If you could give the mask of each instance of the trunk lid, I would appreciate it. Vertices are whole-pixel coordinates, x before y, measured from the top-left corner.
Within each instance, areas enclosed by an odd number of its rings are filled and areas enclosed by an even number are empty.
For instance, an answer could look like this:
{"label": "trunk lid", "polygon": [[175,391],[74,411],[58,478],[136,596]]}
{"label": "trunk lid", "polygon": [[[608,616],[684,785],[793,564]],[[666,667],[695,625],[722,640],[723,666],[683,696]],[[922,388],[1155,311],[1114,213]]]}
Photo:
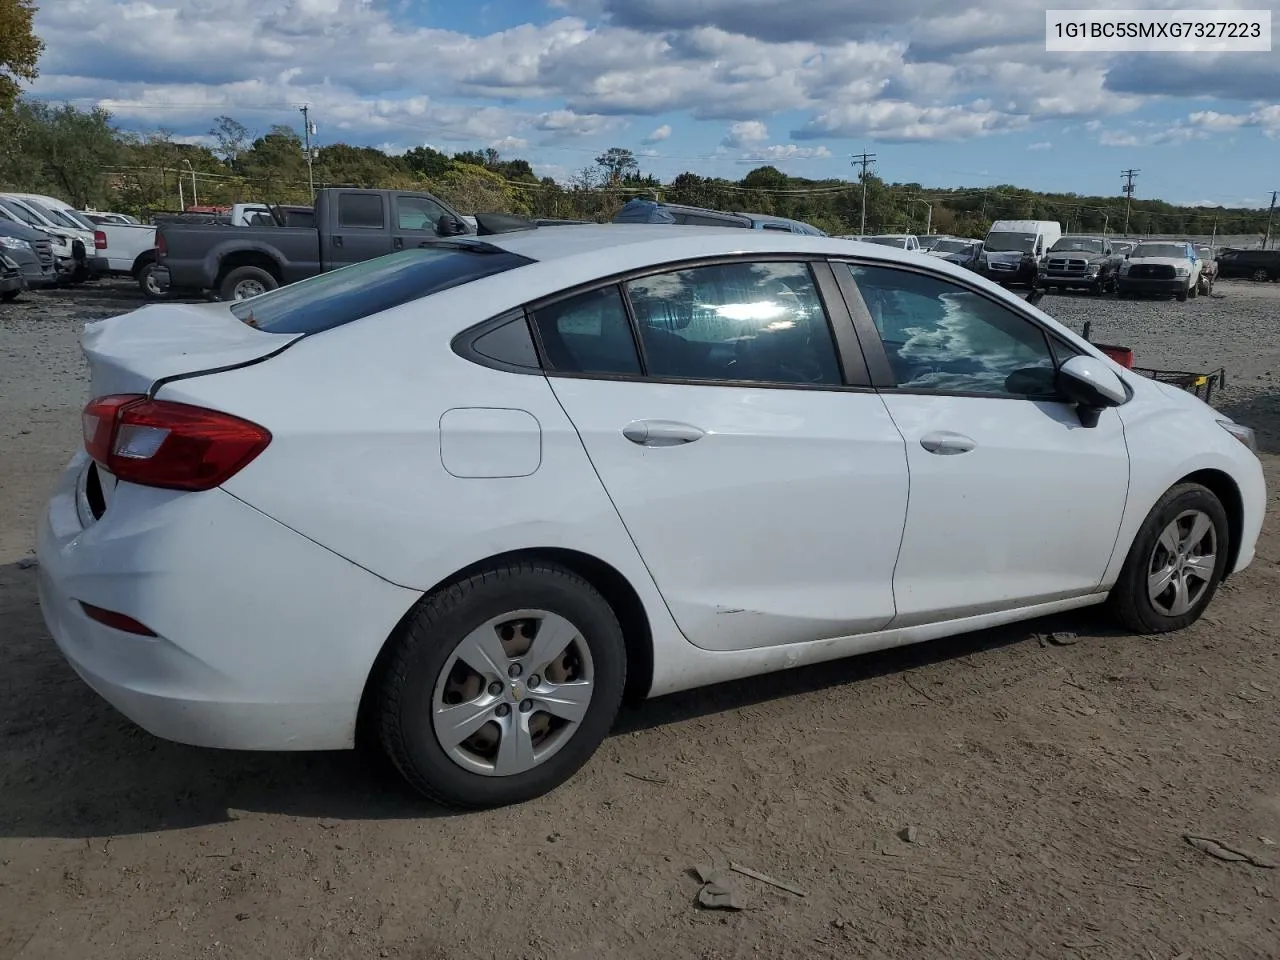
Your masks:
{"label": "trunk lid", "polygon": [[145,306],[128,314],[86,323],[82,346],[91,372],[91,398],[122,393],[150,393],[157,381],[222,371],[259,361],[279,352],[304,335],[299,333],[276,334],[256,330],[235,317],[226,303],[190,304],[167,303]]}

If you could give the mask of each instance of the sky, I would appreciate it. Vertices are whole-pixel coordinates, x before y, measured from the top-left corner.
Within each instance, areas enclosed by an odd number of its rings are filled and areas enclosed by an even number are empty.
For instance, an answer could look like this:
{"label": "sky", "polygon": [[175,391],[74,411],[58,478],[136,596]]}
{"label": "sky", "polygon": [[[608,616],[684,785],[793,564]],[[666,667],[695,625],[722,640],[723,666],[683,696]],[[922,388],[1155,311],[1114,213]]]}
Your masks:
{"label": "sky", "polygon": [[1277,9],[1277,0],[1054,0],[528,0],[39,0],[35,27],[47,45],[33,97],[109,109],[121,129],[145,132],[161,128],[191,142],[205,142],[215,116],[229,114],[257,134],[280,122],[301,130],[300,104],[309,103],[319,145],[341,142],[401,151],[423,144],[448,152],[494,146],[503,156],[528,158],[538,173],[563,180],[611,145],[634,150],[643,171],[667,180],[683,170],[737,179],[766,162],[796,176],[852,178],[851,155],[874,153],[873,171],[888,181],[940,186],[1015,185],[1090,195],[1119,195],[1124,169],[1138,169],[1134,196],[1205,205],[1264,207],[1280,183],[1280,48],[1264,53],[1046,53],[1044,8]]}

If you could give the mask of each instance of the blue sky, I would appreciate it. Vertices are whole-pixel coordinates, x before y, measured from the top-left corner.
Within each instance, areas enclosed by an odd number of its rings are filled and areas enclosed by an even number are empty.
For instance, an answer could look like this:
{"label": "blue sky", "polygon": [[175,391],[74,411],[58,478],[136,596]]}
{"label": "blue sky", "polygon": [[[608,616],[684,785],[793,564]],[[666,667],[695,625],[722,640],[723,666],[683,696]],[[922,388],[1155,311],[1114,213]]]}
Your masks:
{"label": "blue sky", "polygon": [[[120,127],[143,132],[162,127],[192,141],[206,136],[215,116],[228,113],[257,133],[281,121],[301,128],[297,104],[310,103],[322,145],[339,141],[402,150],[424,143],[449,152],[486,146],[529,159],[540,173],[563,179],[614,144],[635,150],[645,171],[667,179],[684,170],[736,178],[765,162],[798,176],[849,177],[851,153],[875,152],[877,173],[889,180],[937,186],[1017,185],[1087,194],[1118,194],[1124,168],[1138,168],[1137,195],[1183,203],[1264,206],[1280,182],[1280,52],[1217,54],[1049,54],[1044,49],[1044,7],[1134,7],[1139,0],[1024,0],[999,6],[968,0],[460,0],[38,0],[37,30],[48,44],[34,96],[110,108]],[[1152,0],[1155,8],[1258,8],[1260,0]]]}

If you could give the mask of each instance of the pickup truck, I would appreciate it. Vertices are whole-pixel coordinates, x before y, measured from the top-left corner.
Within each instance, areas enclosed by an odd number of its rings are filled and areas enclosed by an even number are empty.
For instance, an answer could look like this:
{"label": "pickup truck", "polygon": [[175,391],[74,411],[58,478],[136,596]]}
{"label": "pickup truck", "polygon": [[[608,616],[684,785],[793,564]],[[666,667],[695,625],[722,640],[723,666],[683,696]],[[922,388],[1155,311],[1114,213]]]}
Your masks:
{"label": "pickup truck", "polygon": [[211,291],[223,300],[245,299],[298,280],[445,237],[475,233],[463,217],[437,197],[425,192],[326,187],[315,193],[314,226],[249,226],[164,222],[156,228],[157,265],[150,275],[161,291],[190,294]]}
{"label": "pickup truck", "polygon": [[87,214],[56,198],[36,196],[46,208],[55,210],[86,229],[93,231],[95,255],[105,260],[105,272],[114,276],[132,276],[146,295],[155,296],[159,292],[148,278],[154,265],[155,227],[121,222],[99,223]]}

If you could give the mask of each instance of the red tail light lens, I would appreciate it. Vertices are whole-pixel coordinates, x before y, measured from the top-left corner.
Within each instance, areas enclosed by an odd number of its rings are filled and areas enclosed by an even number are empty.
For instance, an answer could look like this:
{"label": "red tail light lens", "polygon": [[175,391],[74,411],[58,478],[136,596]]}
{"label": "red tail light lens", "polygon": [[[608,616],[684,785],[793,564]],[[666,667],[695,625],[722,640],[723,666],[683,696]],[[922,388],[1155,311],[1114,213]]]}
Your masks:
{"label": "red tail light lens", "polygon": [[95,249],[100,250],[107,249],[108,245],[107,237],[104,231],[99,230],[94,232]]}
{"label": "red tail light lens", "polygon": [[157,258],[163,258],[167,253],[167,240],[162,232],[157,231],[155,241]]}
{"label": "red tail light lens", "polygon": [[149,486],[188,491],[204,491],[223,484],[259,455],[271,441],[271,433],[261,426],[221,412],[185,404],[148,399],[141,395],[115,395],[90,401],[82,415],[86,452],[122,481]]}

